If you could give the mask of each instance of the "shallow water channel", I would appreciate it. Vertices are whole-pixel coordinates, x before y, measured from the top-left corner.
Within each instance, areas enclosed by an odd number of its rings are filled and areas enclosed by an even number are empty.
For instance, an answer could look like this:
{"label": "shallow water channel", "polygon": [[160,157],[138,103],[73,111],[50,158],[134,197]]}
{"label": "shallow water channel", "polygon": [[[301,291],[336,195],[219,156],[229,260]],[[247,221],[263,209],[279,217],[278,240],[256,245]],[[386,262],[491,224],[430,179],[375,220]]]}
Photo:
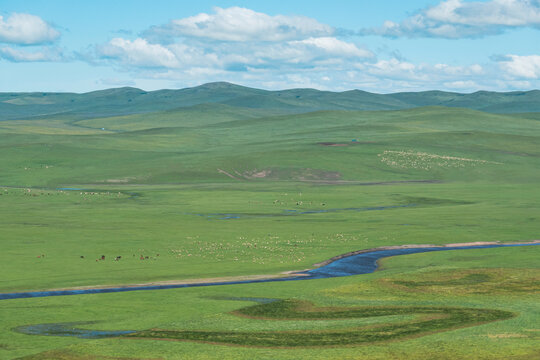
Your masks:
{"label": "shallow water channel", "polygon": [[182,284],[178,284],[131,286],[101,288],[43,291],[20,292],[12,293],[0,293],[0,300],[18,299],[27,298],[89,294],[108,293],[147,290],[157,290],[196,287],[240,284],[308,280],[348,276],[372,273],[378,268],[377,260],[384,258],[394,256],[437,251],[479,249],[505,247],[528,246],[540,245],[540,243],[532,243],[529,244],[483,245],[465,246],[443,247],[404,248],[385,250],[375,250],[343,257],[335,260],[323,266],[310,270],[293,274],[287,277],[217,282],[206,282]]}
{"label": "shallow water channel", "polygon": [[85,339],[98,339],[103,338],[116,337],[136,332],[137,331],[109,331],[85,329],[78,328],[75,326],[94,324],[91,322],[73,322],[69,323],[60,323],[40,324],[20,326],[12,330],[28,335],[54,336],[69,337],[75,337]]}

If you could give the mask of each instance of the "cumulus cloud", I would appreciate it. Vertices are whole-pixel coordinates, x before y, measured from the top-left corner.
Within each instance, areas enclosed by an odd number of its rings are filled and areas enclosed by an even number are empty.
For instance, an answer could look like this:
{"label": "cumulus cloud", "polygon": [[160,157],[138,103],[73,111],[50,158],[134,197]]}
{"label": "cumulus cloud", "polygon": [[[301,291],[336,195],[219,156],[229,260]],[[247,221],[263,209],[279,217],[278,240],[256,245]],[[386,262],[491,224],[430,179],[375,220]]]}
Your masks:
{"label": "cumulus cloud", "polygon": [[363,63],[357,64],[357,68],[362,70],[367,73],[383,79],[404,80],[410,80],[428,82],[440,82],[446,80],[448,84],[456,83],[468,84],[472,84],[472,80],[455,80],[456,77],[461,79],[474,78],[481,76],[484,72],[483,66],[476,64],[468,66],[456,66],[440,63],[432,65],[423,63],[417,64],[393,58],[386,60],[380,60],[374,63]]}
{"label": "cumulus cloud", "polygon": [[466,81],[460,81],[462,80],[458,81],[445,82],[444,85],[447,88],[460,90],[463,89],[472,89],[479,88],[479,85],[474,81],[470,80]]}
{"label": "cumulus cloud", "polygon": [[115,61],[132,68],[143,67],[153,67],[167,69],[178,69],[187,70],[193,67],[199,68],[203,67],[236,71],[246,71],[250,68],[278,68],[282,71],[292,68],[299,68],[312,67],[318,64],[334,64],[366,58],[373,58],[374,54],[351,43],[328,37],[271,43],[264,42],[242,43],[218,42],[210,46],[206,43],[196,42],[161,44],[151,43],[146,39],[138,38],[133,41],[121,38],[115,38],[96,49],[99,58]]}
{"label": "cumulus cloud", "polygon": [[215,7],[213,14],[202,13],[186,18],[173,20],[165,25],[152,27],[143,34],[145,38],[149,38],[155,41],[181,37],[191,37],[222,41],[233,41],[237,42],[254,41],[281,41],[314,37],[328,36],[334,34],[334,29],[311,18],[303,16],[290,16],[280,15],[272,16],[245,8],[237,7],[224,8]]}
{"label": "cumulus cloud", "polygon": [[472,37],[472,38],[499,33],[511,28],[526,27],[540,28],[540,0],[499,0],[466,2],[462,0],[446,0],[434,6],[420,11],[400,23],[386,21],[382,27],[364,30],[360,33],[369,34],[376,34],[391,37],[433,37],[453,39]]}
{"label": "cumulus cloud", "polygon": [[32,51],[9,47],[4,47],[0,48],[0,58],[13,62],[34,62],[55,61],[59,61],[63,59],[63,56],[60,50],[55,48],[44,48],[37,50]]}
{"label": "cumulus cloud", "polygon": [[513,55],[507,55],[507,56],[500,58],[500,65],[502,69],[506,72],[506,74],[512,77],[524,79],[540,79],[540,55],[529,55],[525,56]]}
{"label": "cumulus cloud", "polygon": [[203,13],[190,17],[174,20],[165,25],[152,27],[135,40],[130,40],[120,37],[115,38],[103,45],[97,47],[97,58],[109,60],[130,68],[141,68],[150,67],[161,68],[160,73],[170,69],[186,72],[204,69],[205,73],[212,69],[220,71],[247,72],[252,69],[271,68],[285,71],[293,69],[312,68],[320,64],[337,64],[349,61],[373,57],[373,53],[353,43],[330,36],[334,30],[329,26],[307,17],[278,15],[272,16],[244,8],[232,7],[227,9],[215,8],[212,14]]}
{"label": "cumulus cloud", "polygon": [[60,33],[38,16],[22,13],[14,13],[6,19],[0,15],[0,42],[24,45],[31,45],[49,43],[59,38]]}
{"label": "cumulus cloud", "polygon": [[468,75],[478,75],[483,74],[484,70],[482,66],[478,64],[474,64],[469,66],[452,66],[447,64],[443,64],[439,63],[434,65],[433,68],[447,75],[461,75],[459,76]]}
{"label": "cumulus cloud", "polygon": [[[485,77],[487,69],[483,68],[479,73],[479,65],[461,66],[454,66],[446,64],[438,64],[416,63],[394,59],[385,59],[374,62],[366,61],[356,63],[354,67],[343,67],[336,71],[328,71],[328,67],[323,66],[311,69],[304,69],[291,73],[270,74],[263,80],[259,79],[259,83],[265,84],[268,88],[289,88],[293,86],[304,87],[313,87],[321,89],[344,90],[356,88],[380,93],[385,92],[435,90],[442,90],[466,92],[471,92],[483,89],[509,89],[508,84],[495,84],[494,77]],[[462,74],[454,74],[460,69],[462,70]]]}
{"label": "cumulus cloud", "polygon": [[336,56],[347,57],[358,57],[363,58],[374,57],[373,53],[367,50],[358,48],[355,44],[347,42],[331,37],[320,37],[316,38],[310,37],[310,38],[298,41],[289,42],[289,45],[293,47],[298,46],[312,49]]}
{"label": "cumulus cloud", "polygon": [[358,68],[365,70],[369,74],[384,78],[399,79],[413,79],[418,80],[423,79],[427,79],[428,74],[422,74],[421,69],[416,65],[412,63],[395,59],[391,59],[389,60],[380,60],[372,64],[369,63],[365,64],[358,64]]}
{"label": "cumulus cloud", "polygon": [[171,68],[178,67],[179,63],[174,53],[170,50],[162,45],[149,43],[144,39],[138,38],[132,41],[121,38],[114,38],[106,44],[99,47],[98,51],[101,56],[105,58],[115,59],[126,65],[145,67],[166,67]]}

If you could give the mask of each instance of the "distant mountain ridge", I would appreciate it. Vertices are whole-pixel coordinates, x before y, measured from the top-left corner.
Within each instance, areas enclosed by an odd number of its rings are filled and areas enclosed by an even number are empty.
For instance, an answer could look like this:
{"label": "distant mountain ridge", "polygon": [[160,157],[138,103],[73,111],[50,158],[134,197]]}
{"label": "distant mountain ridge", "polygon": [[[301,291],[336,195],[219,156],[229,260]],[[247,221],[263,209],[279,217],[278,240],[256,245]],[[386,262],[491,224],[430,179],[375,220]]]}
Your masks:
{"label": "distant mountain ridge", "polygon": [[469,94],[439,91],[406,92],[387,94],[379,94],[358,90],[340,92],[322,91],[311,89],[295,89],[272,91],[251,88],[224,82],[216,82],[185,89],[146,91],[131,87],[115,88],[79,94],[75,93],[50,93],[44,92],[22,93],[0,93],[0,120],[8,120],[67,115],[81,118],[122,115],[169,110],[203,104],[220,104],[249,109],[265,109],[276,113],[289,114],[323,110],[397,110],[425,106],[459,107],[495,113],[511,113],[540,112],[540,90],[505,92],[480,91]]}

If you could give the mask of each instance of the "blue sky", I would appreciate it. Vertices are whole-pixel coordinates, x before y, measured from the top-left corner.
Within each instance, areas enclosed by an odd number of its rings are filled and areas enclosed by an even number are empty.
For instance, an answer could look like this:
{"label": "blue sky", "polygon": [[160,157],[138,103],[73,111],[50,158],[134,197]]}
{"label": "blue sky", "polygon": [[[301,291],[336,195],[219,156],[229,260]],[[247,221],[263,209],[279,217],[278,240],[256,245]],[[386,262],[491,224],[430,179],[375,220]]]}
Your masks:
{"label": "blue sky", "polygon": [[438,0],[376,1],[353,0],[225,1],[134,1],[0,0],[0,91],[65,91],[84,92],[113,87],[132,86],[148,90],[189,87],[212,81],[227,81],[247,86],[269,89],[304,87],[338,91],[356,89],[382,93],[436,89],[460,92],[483,90],[506,91],[540,89],[540,0]]}

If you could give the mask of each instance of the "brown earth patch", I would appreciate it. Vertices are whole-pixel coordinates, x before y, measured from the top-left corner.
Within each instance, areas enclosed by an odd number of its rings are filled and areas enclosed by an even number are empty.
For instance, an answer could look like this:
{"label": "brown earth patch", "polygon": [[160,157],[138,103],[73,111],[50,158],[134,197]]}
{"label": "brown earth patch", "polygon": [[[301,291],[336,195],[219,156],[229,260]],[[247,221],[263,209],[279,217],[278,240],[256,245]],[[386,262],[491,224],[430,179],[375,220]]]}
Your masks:
{"label": "brown earth patch", "polygon": [[242,171],[234,169],[230,171],[226,171],[218,168],[217,171],[235,180],[259,180],[266,179],[284,181],[288,180],[293,181],[340,181],[342,174],[335,171],[328,171],[319,169],[305,168],[292,168],[294,169],[276,168],[254,169]]}
{"label": "brown earth patch", "polygon": [[269,177],[272,173],[272,170],[270,169],[267,169],[263,170],[257,170],[247,171],[243,173],[243,176],[248,179],[256,179],[265,178]]}
{"label": "brown earth patch", "polygon": [[357,145],[364,144],[372,144],[377,143],[374,141],[353,141],[346,143],[326,142],[321,142],[317,143],[317,145],[331,147],[344,147]]}
{"label": "brown earth patch", "polygon": [[317,144],[323,146],[341,147],[349,146],[349,144],[341,143],[325,142],[321,142]]}
{"label": "brown earth patch", "polygon": [[406,278],[402,279],[379,279],[378,282],[382,286],[405,292],[464,295],[487,294],[497,294],[514,295],[526,293],[534,294],[540,292],[540,280],[538,280],[539,270],[531,269],[491,268],[432,272],[422,276],[422,280]]}
{"label": "brown earth patch", "polygon": [[302,181],[316,184],[325,185],[346,185],[369,186],[379,186],[383,185],[404,184],[409,184],[422,183],[435,184],[444,183],[439,180],[411,180],[389,181],[367,182],[358,181],[354,180],[302,180]]}
{"label": "brown earth patch", "polygon": [[334,171],[329,171],[314,169],[306,168],[308,169],[303,169],[297,172],[293,172],[293,178],[301,181],[318,180],[332,181],[336,181],[341,179],[341,173]]}
{"label": "brown earth patch", "polygon": [[270,279],[294,276],[307,276],[304,274],[297,274],[298,270],[292,271],[283,272],[279,274],[234,276],[228,277],[204,278],[195,279],[175,280],[158,281],[142,283],[138,283],[114,285],[94,285],[74,287],[60,288],[41,290],[37,291],[56,291],[79,290],[97,289],[120,288],[145,287],[150,286],[173,285],[182,285],[210,283],[225,283],[235,281],[242,281],[259,280]]}

